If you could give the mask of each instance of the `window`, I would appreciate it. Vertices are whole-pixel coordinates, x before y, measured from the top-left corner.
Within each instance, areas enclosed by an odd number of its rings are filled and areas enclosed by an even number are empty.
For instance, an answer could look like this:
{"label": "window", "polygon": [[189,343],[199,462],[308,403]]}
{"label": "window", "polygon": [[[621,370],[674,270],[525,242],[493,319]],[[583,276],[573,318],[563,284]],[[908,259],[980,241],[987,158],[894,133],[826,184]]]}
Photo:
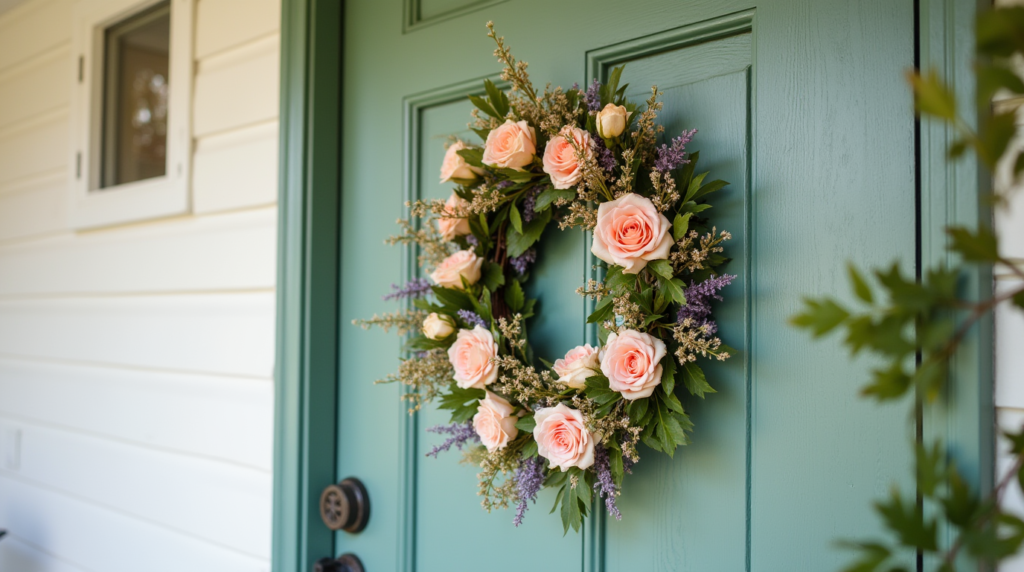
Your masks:
{"label": "window", "polygon": [[77,8],[75,41],[76,71],[72,121],[76,131],[73,152],[71,223],[74,228],[96,227],[185,213],[189,207],[189,185],[191,156],[190,107],[192,74],[191,29],[193,0],[82,0]]}

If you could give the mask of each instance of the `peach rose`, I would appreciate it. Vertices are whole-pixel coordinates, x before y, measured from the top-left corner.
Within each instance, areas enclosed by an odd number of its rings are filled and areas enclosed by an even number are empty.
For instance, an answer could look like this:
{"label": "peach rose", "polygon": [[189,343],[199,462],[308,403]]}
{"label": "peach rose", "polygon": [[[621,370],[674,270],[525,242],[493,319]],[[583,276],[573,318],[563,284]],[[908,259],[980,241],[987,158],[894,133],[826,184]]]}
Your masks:
{"label": "peach rose", "polygon": [[536,424],[533,433],[538,446],[539,455],[549,460],[552,467],[558,466],[563,472],[574,466],[584,470],[594,464],[594,439],[587,429],[582,414],[560,403],[554,407],[542,408],[535,413]]}
{"label": "peach rose", "polygon": [[667,354],[666,346],[661,340],[650,335],[633,330],[624,330],[619,333],[611,333],[600,353],[600,369],[609,380],[609,389],[621,393],[624,399],[631,400],[649,397],[660,383],[663,371],[660,361]]}
{"label": "peach rose", "polygon": [[531,163],[536,152],[536,139],[534,129],[525,121],[514,122],[508,118],[505,123],[489,132],[485,145],[482,162],[487,165],[520,170]]}
{"label": "peach rose", "polygon": [[519,434],[516,425],[519,417],[512,416],[513,406],[507,401],[494,393],[487,391],[485,398],[479,401],[478,411],[472,420],[474,429],[489,452],[493,452],[503,448]]}
{"label": "peach rose", "polygon": [[595,119],[598,133],[602,138],[609,139],[619,135],[625,130],[626,122],[631,115],[624,106],[619,106],[609,103],[601,110],[597,114]]}
{"label": "peach rose", "polygon": [[440,183],[450,182],[453,179],[474,179],[483,172],[481,168],[470,166],[463,157],[456,152],[469,148],[463,141],[459,140],[448,147],[443,160],[440,172]]}
{"label": "peach rose", "polygon": [[[469,222],[467,218],[451,218],[443,217],[437,219],[438,229],[442,236],[442,240],[450,241],[459,236],[464,236],[471,233]],[[460,211],[465,212],[470,203],[453,192],[445,204],[445,211],[449,214],[458,214]]]}
{"label": "peach rose", "polygon": [[588,158],[593,156],[590,136],[588,132],[572,126],[564,126],[557,136],[552,138],[546,146],[543,158],[543,171],[549,174],[553,185],[555,189],[566,189],[575,186],[582,177],[582,168],[576,157],[576,148],[565,136],[569,136]]}
{"label": "peach rose", "polygon": [[446,259],[430,274],[430,278],[439,286],[463,290],[462,277],[470,285],[475,284],[480,278],[483,259],[479,257],[471,250],[464,250],[454,253]]}
{"label": "peach rose", "polygon": [[441,340],[446,338],[454,332],[454,321],[448,315],[440,315],[433,311],[424,319],[421,330],[425,337],[434,340]]}
{"label": "peach rose", "polygon": [[646,266],[649,261],[668,258],[673,241],[671,233],[671,226],[667,218],[659,212],[650,200],[644,197],[631,193],[612,201],[601,203],[598,208],[597,222],[593,237],[592,252],[598,258],[609,263],[622,266],[624,273],[637,274]]}
{"label": "peach rose", "polygon": [[456,340],[448,350],[448,357],[455,371],[454,378],[458,387],[482,389],[494,382],[498,375],[498,367],[489,360],[498,356],[498,348],[490,331],[478,325],[472,330],[463,329],[458,332]]}
{"label": "peach rose", "polygon": [[564,358],[556,360],[553,365],[554,371],[560,376],[557,381],[562,382],[575,389],[583,389],[587,378],[593,376],[599,369],[599,350],[587,344],[582,346],[578,346],[567,353]]}

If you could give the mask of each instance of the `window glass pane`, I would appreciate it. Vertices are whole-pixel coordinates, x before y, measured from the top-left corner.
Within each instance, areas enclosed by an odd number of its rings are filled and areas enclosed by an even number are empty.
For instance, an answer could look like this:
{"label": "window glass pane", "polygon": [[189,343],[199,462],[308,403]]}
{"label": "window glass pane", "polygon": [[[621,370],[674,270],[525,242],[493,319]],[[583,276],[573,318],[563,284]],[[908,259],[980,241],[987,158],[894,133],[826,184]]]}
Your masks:
{"label": "window glass pane", "polygon": [[165,175],[166,169],[166,152],[169,81],[168,73],[170,26],[170,2],[164,2],[109,28],[105,32],[104,104],[102,170],[101,187],[107,187]]}

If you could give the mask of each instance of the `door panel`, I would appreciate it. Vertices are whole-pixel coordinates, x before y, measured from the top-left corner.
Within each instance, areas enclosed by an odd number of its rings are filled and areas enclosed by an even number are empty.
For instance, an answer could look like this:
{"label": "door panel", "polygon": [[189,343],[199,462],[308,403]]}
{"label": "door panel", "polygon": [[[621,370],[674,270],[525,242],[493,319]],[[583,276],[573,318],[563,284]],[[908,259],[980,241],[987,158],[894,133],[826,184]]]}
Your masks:
{"label": "door panel", "polygon": [[[368,570],[599,570],[760,571],[829,570],[847,559],[832,543],[838,537],[864,537],[878,527],[868,504],[907,472],[904,408],[879,409],[855,397],[870,364],[849,361],[835,344],[812,342],[785,324],[805,293],[829,293],[846,298],[844,261],[867,265],[914,261],[914,123],[901,71],[913,64],[913,1],[770,0],[757,4],[736,0],[578,0],[569,1],[513,0],[429,14],[429,25],[410,21],[418,2],[364,0],[346,6],[343,120],[338,477],[357,475],[367,484],[373,505],[369,527],[358,535],[338,533],[338,547],[358,554]],[[591,528],[564,536],[557,515],[548,515],[552,495],[542,495],[519,529],[511,527],[511,511],[486,514],[479,508],[474,471],[450,452],[435,460],[423,456],[441,438],[423,430],[448,419],[431,409],[410,418],[399,403],[400,387],[372,384],[396,368],[400,345],[394,336],[349,327],[350,320],[396,309],[379,295],[416,272],[412,254],[384,245],[407,197],[445,197],[449,187],[436,183],[445,135],[456,134],[473,141],[465,129],[470,107],[463,97],[499,69],[482,25],[492,19],[537,83],[583,84],[623,62],[632,98],[645,99],[653,82],[664,92],[666,134],[698,127],[692,150],[701,150],[700,168],[732,183],[715,200],[715,222],[733,233],[728,272],[739,275],[717,310],[724,341],[740,351],[733,360],[707,368],[718,394],[684,402],[696,422],[692,445],[678,450],[673,460],[645,449],[619,500],[623,521],[596,517]],[[539,355],[551,360],[594,334],[584,329],[585,303],[574,293],[593,265],[582,232],[547,231],[530,287],[540,299],[539,315],[529,323],[531,340]]]}

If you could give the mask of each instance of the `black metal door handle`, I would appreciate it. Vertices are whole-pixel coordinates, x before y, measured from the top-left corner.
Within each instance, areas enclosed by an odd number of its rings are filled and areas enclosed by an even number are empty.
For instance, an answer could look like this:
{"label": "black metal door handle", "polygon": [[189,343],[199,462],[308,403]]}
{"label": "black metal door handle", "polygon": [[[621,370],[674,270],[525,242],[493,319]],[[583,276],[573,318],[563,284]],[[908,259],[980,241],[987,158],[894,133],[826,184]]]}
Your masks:
{"label": "black metal door handle", "polygon": [[340,555],[337,559],[323,558],[314,565],[313,572],[365,572],[362,563],[354,554],[348,553]]}

